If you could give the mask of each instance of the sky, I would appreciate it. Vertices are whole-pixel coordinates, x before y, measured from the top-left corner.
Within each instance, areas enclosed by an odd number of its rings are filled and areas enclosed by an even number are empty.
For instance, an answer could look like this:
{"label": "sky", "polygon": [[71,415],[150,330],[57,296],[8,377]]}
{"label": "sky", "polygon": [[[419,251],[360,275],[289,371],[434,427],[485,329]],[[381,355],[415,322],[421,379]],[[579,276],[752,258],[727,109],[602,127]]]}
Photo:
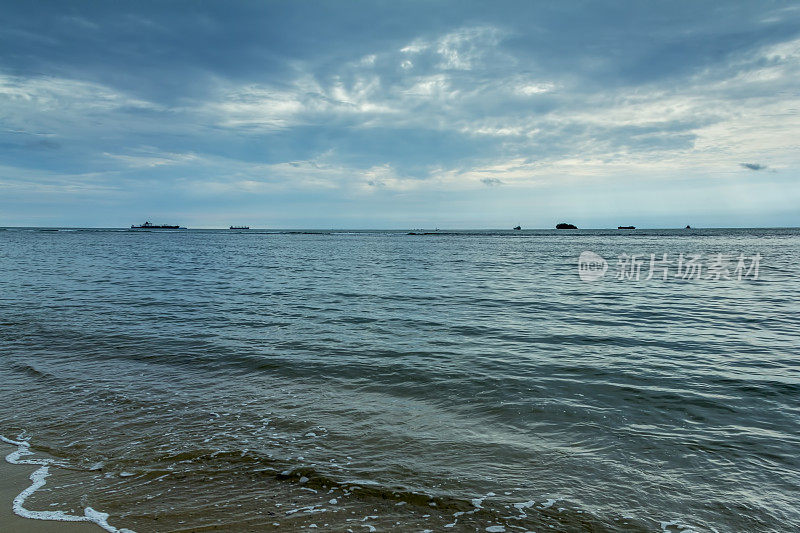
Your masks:
{"label": "sky", "polygon": [[685,227],[800,226],[800,5],[795,2],[617,1],[502,2],[429,1],[142,1],[2,2],[0,14],[0,226],[124,227],[147,220],[193,227],[340,228],[551,228],[562,220],[583,227]]}

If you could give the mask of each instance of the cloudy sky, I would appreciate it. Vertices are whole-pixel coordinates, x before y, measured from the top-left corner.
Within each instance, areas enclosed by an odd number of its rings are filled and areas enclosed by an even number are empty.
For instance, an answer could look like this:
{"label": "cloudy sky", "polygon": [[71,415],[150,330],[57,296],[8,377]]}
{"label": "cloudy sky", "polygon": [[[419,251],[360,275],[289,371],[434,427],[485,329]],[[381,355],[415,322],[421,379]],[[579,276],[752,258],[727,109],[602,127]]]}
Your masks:
{"label": "cloudy sky", "polygon": [[800,226],[800,5],[792,2],[589,2],[295,1],[287,2],[1,2],[0,11],[0,225],[125,226],[148,219],[197,227],[226,227],[230,224],[292,228],[466,228],[551,227],[562,219],[586,227],[643,226]]}

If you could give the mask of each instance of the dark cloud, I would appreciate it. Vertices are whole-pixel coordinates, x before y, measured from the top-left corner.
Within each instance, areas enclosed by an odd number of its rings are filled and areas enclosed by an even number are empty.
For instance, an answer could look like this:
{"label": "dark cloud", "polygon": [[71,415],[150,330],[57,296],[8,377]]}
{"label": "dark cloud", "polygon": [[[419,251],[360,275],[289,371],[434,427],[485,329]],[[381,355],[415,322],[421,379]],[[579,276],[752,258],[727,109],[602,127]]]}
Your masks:
{"label": "dark cloud", "polygon": [[495,178],[484,178],[480,180],[486,185],[489,186],[498,186],[503,184],[504,183],[502,180]]}
{"label": "dark cloud", "polygon": [[747,169],[755,171],[765,170],[769,168],[767,167],[769,166],[758,163],[740,163],[740,166]]}

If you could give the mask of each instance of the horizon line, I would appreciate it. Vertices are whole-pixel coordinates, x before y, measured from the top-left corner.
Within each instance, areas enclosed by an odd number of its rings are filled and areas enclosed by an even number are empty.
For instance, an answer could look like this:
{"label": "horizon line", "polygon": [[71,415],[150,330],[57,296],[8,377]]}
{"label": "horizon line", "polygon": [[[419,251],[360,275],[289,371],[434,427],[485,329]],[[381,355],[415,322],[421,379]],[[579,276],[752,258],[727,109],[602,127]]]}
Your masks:
{"label": "horizon line", "polygon": [[[196,230],[224,230],[229,231],[237,229],[241,231],[267,230],[272,231],[381,231],[386,232],[409,231],[436,231],[440,232],[447,231],[550,231],[610,230],[625,231],[648,230],[683,230],[688,229],[692,230],[707,229],[800,229],[800,226],[702,226],[680,227],[676,226],[664,227],[641,227],[637,226],[632,229],[616,227],[580,227],[572,229],[558,229],[554,227],[530,228],[522,228],[518,230],[511,228],[485,227],[475,227],[449,228],[445,227],[427,228],[422,227],[412,228],[384,228],[376,227],[372,228],[328,227],[254,227],[250,226],[246,229],[225,227],[188,227],[182,226],[178,228],[168,228],[176,231],[183,230],[187,231]],[[133,228],[129,226],[54,226],[0,226],[0,229],[101,229],[126,230],[143,229],[148,228]]]}

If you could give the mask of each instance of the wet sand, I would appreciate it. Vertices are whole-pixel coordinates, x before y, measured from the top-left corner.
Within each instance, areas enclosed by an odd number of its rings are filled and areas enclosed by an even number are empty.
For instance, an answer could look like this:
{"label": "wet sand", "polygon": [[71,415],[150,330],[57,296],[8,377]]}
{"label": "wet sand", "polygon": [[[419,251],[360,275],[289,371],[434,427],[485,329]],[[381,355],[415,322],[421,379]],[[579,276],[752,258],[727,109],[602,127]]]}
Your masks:
{"label": "wet sand", "polygon": [[14,514],[12,508],[12,502],[17,495],[31,485],[30,474],[40,467],[33,465],[15,465],[8,463],[5,459],[6,455],[16,450],[16,447],[0,442],[0,533],[96,533],[104,531],[98,525],[87,523],[75,523],[28,519],[20,517]]}

